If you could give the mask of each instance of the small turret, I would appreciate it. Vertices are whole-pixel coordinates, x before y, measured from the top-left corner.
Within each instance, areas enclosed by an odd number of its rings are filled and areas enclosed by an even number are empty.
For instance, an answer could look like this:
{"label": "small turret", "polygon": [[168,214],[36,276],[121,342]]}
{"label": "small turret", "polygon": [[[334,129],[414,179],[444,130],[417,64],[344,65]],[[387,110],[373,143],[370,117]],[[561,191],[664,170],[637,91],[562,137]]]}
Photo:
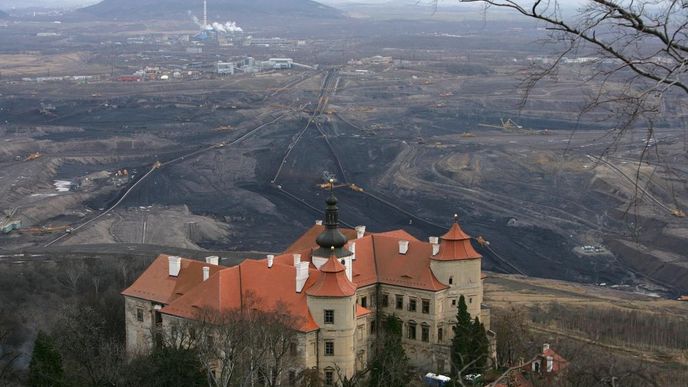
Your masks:
{"label": "small turret", "polygon": [[470,259],[478,259],[483,257],[475,251],[471,244],[471,237],[462,230],[458,223],[458,215],[454,214],[454,222],[446,234],[440,237],[439,250],[437,254],[432,257],[433,260],[448,261]]}

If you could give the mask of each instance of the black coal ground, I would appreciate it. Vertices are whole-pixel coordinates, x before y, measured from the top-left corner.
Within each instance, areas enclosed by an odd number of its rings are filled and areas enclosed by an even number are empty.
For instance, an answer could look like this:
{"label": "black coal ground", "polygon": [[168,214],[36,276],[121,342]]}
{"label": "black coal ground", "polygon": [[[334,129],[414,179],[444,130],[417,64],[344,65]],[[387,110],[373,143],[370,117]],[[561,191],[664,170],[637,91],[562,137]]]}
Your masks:
{"label": "black coal ground", "polygon": [[[200,242],[203,247],[229,250],[279,251],[285,248],[323,215],[314,209],[322,210],[327,192],[315,185],[322,182],[323,171],[333,172],[340,182],[344,179],[330,151],[315,126],[309,128],[287,159],[276,182],[272,183],[285,151],[304,124],[303,120],[287,121],[269,128],[258,136],[221,152],[240,152],[257,161],[254,177],[228,183],[219,175],[195,174],[199,160],[184,162],[162,170],[133,193],[125,203],[130,206],[187,204],[194,213],[207,215],[222,220],[233,219],[235,234],[227,240]],[[414,193],[412,186],[400,192],[390,185],[374,193],[430,223],[414,218],[367,195],[342,187],[336,189],[342,221],[350,225],[365,224],[371,232],[403,228],[424,241],[429,236],[441,234],[450,225],[453,213],[459,213],[464,230],[475,236],[481,235],[490,240],[493,252],[477,247],[485,257],[485,269],[512,272],[503,259],[530,275],[587,282],[596,281],[619,283],[630,280],[629,273],[612,262],[594,262],[571,252],[577,241],[568,234],[576,230],[555,231],[550,228],[534,226],[522,227],[508,227],[509,217],[480,207],[469,198],[464,201],[458,192],[450,198],[443,194]],[[398,139],[352,136],[361,134],[341,123],[337,128],[342,135],[331,140],[344,168],[348,181],[364,187],[375,187],[376,180],[388,169],[404,146]],[[536,193],[524,190],[523,185],[512,187],[503,183],[496,191],[516,198],[523,196],[535,201],[544,200],[556,206],[556,191]],[[600,197],[592,206],[605,206],[604,197]],[[261,208],[265,199],[275,207]],[[332,132],[326,124],[324,130]],[[570,184],[578,184],[574,179]]]}

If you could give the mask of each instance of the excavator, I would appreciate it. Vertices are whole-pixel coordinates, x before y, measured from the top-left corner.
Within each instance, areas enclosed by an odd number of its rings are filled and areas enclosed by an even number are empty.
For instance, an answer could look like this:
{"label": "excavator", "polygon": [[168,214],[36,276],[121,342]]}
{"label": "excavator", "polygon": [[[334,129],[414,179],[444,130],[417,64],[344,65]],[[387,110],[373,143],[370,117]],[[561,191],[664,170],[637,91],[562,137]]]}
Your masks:
{"label": "excavator", "polygon": [[344,187],[347,187],[357,192],[364,192],[363,188],[353,183],[349,184],[339,184],[335,185],[333,180],[329,181],[331,182],[328,182],[317,184],[317,188],[318,187],[322,189],[332,189]]}
{"label": "excavator", "polygon": [[479,126],[486,127],[501,129],[506,131],[509,132],[519,129],[523,129],[523,126],[517,124],[512,120],[510,118],[506,119],[508,120],[500,119],[501,125],[494,125],[486,124],[482,123],[478,124]]}
{"label": "excavator", "polygon": [[35,152],[30,154],[23,160],[26,161],[32,161],[37,159],[43,156],[42,155],[40,152]]}

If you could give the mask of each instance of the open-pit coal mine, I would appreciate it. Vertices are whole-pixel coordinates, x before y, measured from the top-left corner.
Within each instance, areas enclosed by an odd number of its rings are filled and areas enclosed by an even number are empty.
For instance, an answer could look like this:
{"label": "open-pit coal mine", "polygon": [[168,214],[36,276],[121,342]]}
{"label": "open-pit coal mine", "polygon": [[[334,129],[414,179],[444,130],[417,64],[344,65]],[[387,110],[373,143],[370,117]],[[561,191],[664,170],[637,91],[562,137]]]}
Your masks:
{"label": "open-pit coal mine", "polygon": [[[0,234],[1,248],[8,251],[97,245],[115,251],[120,243],[198,250],[279,252],[322,216],[330,177],[339,200],[342,223],[351,226],[362,224],[375,231],[402,228],[422,239],[442,233],[457,213],[466,231],[490,243],[478,246],[487,270],[615,286],[641,292],[674,296],[688,289],[688,262],[684,256],[688,235],[685,219],[671,214],[688,203],[685,130],[680,128],[681,111],[662,122],[642,164],[634,162],[648,145],[640,127],[618,140],[602,112],[593,111],[581,120],[579,108],[590,91],[578,83],[581,67],[562,68],[556,81],[546,78],[522,105],[517,76],[537,49],[530,44],[533,34],[515,22],[512,47],[496,47],[501,35],[491,26],[477,35],[470,25],[455,27],[452,35],[446,22],[420,22],[402,33],[387,22],[348,25],[333,18],[331,31],[322,40],[307,38],[305,25],[284,29],[289,38],[220,36],[194,42],[194,32],[171,33],[163,23],[162,32],[151,34],[130,23],[102,42],[89,24],[51,25],[58,45],[74,55],[49,54],[51,78],[46,77],[40,53],[25,53],[10,45],[1,53],[0,202],[8,220],[20,220],[21,229]],[[294,66],[257,70],[254,57],[293,58]],[[216,62],[233,57],[233,75],[219,75]],[[37,34],[22,24],[7,41]]]}

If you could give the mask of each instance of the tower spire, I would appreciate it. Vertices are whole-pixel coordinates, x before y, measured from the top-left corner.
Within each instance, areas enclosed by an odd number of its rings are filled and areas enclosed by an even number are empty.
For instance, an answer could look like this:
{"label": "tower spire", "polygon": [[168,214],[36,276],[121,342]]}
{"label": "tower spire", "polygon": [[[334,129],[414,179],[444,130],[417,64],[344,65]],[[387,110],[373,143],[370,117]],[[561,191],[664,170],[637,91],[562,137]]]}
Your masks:
{"label": "tower spire", "polygon": [[337,205],[338,201],[334,194],[333,185],[333,180],[330,180],[330,196],[326,199],[325,222],[324,221],[325,229],[317,238],[316,241],[319,247],[314,253],[315,256],[328,257],[333,253],[338,257],[345,257],[353,254],[344,247],[348,241],[347,237],[339,230],[338,208]]}

